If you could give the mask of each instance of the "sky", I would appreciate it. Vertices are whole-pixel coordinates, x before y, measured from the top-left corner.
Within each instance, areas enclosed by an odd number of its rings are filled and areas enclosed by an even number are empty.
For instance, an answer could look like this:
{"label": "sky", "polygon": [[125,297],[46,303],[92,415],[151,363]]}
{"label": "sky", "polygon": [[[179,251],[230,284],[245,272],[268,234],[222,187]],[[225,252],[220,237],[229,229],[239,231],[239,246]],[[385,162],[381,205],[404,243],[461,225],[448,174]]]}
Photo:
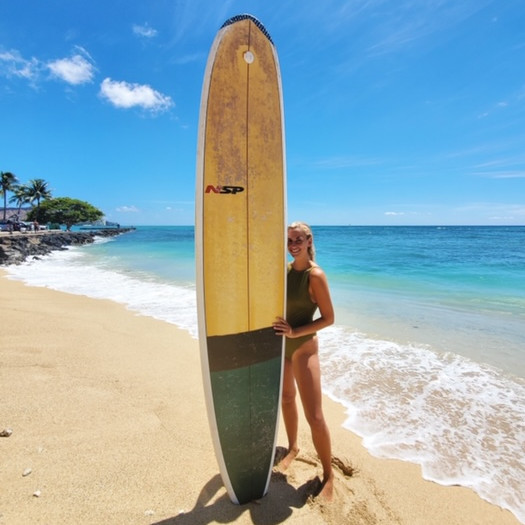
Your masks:
{"label": "sky", "polygon": [[318,225],[525,225],[525,2],[521,0],[225,0],[103,0],[0,0],[0,170],[13,172],[22,184],[39,177],[47,181],[54,196],[85,200],[103,211],[107,219],[125,225],[190,225],[194,223],[196,153],[201,91],[207,58],[216,33],[225,20],[239,13],[251,13],[263,23],[276,45],[282,77],[285,116],[288,218]]}

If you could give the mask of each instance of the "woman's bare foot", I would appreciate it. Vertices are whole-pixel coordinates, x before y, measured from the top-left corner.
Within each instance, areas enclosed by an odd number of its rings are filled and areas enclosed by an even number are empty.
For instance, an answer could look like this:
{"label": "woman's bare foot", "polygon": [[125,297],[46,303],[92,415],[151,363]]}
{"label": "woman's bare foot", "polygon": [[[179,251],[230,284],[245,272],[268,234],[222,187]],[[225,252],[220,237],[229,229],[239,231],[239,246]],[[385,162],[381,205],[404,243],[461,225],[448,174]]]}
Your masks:
{"label": "woman's bare foot", "polygon": [[334,475],[332,471],[327,478],[323,479],[321,491],[319,492],[318,497],[320,501],[328,503],[332,502],[334,497]]}
{"label": "woman's bare foot", "polygon": [[285,457],[278,463],[277,468],[282,471],[286,471],[292,462],[297,456],[299,452],[299,448],[291,448],[293,449],[289,449]]}

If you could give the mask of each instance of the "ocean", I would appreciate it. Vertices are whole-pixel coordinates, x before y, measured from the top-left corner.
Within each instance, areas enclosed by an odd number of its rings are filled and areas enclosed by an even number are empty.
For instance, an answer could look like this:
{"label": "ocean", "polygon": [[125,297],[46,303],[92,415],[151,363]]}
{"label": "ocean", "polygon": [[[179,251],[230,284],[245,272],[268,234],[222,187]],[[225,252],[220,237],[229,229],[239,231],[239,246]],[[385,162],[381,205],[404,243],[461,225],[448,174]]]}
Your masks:
{"label": "ocean", "polygon": [[[362,437],[364,445],[374,456],[404,460],[421,465],[423,477],[441,484],[470,487],[484,499],[511,511],[525,524],[525,227],[395,227],[313,226],[318,261],[327,275],[336,312],[336,324],[319,333],[324,393],[344,406],[347,418],[343,426]],[[54,253],[45,258],[7,268],[10,278],[75,294],[112,300],[126,305],[130,310],[175,324],[197,338],[197,327],[193,227],[143,227],[124,235]]]}

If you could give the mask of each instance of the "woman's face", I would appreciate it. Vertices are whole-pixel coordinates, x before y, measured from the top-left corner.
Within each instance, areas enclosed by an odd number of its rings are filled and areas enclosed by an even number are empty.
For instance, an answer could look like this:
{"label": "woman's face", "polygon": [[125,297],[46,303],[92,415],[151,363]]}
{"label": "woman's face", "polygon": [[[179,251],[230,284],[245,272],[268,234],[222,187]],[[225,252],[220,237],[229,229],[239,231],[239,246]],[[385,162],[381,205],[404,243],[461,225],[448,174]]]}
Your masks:
{"label": "woman's face", "polygon": [[306,233],[302,229],[298,228],[289,228],[288,231],[288,251],[294,258],[299,256],[304,253],[307,255],[308,253],[308,248],[311,244],[311,238],[307,238]]}

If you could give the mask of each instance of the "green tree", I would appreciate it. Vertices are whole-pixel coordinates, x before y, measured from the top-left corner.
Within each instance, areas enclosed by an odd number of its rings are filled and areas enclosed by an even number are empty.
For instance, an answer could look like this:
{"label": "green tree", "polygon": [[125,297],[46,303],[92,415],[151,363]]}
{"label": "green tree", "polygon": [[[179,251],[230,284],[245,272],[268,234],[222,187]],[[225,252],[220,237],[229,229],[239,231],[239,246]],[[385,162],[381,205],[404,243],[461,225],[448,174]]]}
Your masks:
{"label": "green tree", "polygon": [[4,198],[3,215],[3,220],[6,221],[7,205],[7,192],[13,189],[17,182],[17,177],[13,173],[9,172],[4,172],[0,172],[1,177],[0,182],[0,193],[2,193]]}
{"label": "green tree", "polygon": [[80,200],[64,197],[50,199],[43,202],[39,208],[33,208],[28,215],[28,220],[36,220],[43,223],[51,222],[65,225],[67,230],[70,230],[73,225],[80,223],[97,221],[103,217],[103,212],[86,202]]}
{"label": "green tree", "polygon": [[[41,199],[51,199],[52,195],[50,190],[46,181],[42,179],[33,179],[26,185],[28,194],[31,203],[35,201],[37,202],[37,211],[40,207]],[[39,220],[38,217],[38,210],[37,213],[37,220]]]}
{"label": "green tree", "polygon": [[28,191],[28,187],[25,185],[17,185],[11,189],[13,196],[9,200],[10,203],[15,203],[18,208],[18,217],[20,217],[21,209],[22,206],[31,202],[31,198]]}

